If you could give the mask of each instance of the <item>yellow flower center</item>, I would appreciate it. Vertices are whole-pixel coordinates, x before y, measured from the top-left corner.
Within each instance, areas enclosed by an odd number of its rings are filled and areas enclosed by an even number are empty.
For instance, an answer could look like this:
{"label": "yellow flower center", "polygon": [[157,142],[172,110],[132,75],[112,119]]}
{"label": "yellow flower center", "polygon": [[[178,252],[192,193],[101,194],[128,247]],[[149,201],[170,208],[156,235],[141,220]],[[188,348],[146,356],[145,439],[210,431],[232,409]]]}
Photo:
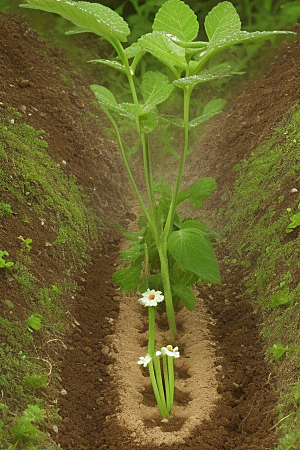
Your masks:
{"label": "yellow flower center", "polygon": [[168,351],[173,352],[173,348],[172,345],[167,345],[167,347],[166,347]]}
{"label": "yellow flower center", "polygon": [[155,299],[155,294],[150,294],[149,297],[150,301],[151,300]]}

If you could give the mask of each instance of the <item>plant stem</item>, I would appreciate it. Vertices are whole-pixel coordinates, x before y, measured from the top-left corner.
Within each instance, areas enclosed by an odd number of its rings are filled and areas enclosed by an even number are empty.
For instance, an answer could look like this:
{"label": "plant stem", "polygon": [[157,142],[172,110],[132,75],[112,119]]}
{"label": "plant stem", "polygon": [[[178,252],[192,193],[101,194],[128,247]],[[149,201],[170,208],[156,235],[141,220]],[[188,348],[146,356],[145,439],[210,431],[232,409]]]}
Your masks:
{"label": "plant stem", "polygon": [[167,253],[167,240],[169,235],[172,230],[172,226],[177,204],[177,199],[179,191],[188,150],[189,126],[189,109],[191,89],[185,87],[184,92],[184,148],[181,157],[178,175],[174,191],[173,192],[172,199],[166,223],[160,242],[157,246],[158,248],[161,265],[161,271],[164,288],[164,293],[166,306],[169,325],[175,339],[176,337],[176,328],[175,317],[172,299],[172,295],[170,283],[168,262]]}
{"label": "plant stem", "polygon": [[[153,233],[155,233],[157,229],[157,226],[155,220],[155,209],[154,204],[153,189],[152,184],[153,186],[151,175],[150,162],[149,157],[148,142],[147,135],[146,137],[145,133],[141,133],[141,137],[143,153],[144,169],[145,176],[146,182],[146,188],[147,192],[148,204],[153,220],[155,224],[152,225]],[[154,231],[153,227],[154,225],[155,229]]]}
{"label": "plant stem", "polygon": [[154,371],[152,359],[149,363],[149,371],[153,389],[158,406],[160,412],[163,417],[167,417],[170,415],[169,414],[165,406],[161,400],[157,384]]}
{"label": "plant stem", "polygon": [[155,353],[155,307],[151,306],[149,308],[148,306],[149,322],[149,332],[148,349],[148,353],[151,358],[153,358]]}
{"label": "plant stem", "polygon": [[149,370],[154,393],[160,411],[163,417],[168,417],[168,412],[166,406],[165,396],[163,388],[159,358],[155,354],[155,307],[148,307],[149,319],[149,329],[148,352],[149,356],[152,358],[149,364]]}
{"label": "plant stem", "polygon": [[[171,356],[167,356],[168,369],[169,379],[169,391],[170,395],[169,402],[170,408],[172,408],[174,399],[174,365],[173,367],[174,362],[174,358]],[[168,408],[169,412],[171,409]]]}
{"label": "plant stem", "polygon": [[163,366],[164,378],[166,397],[166,405],[168,412],[170,412],[172,408],[172,404],[170,402],[170,390],[169,377],[167,359],[167,357],[164,353],[163,358]]}
{"label": "plant stem", "polygon": [[189,110],[191,90],[188,87],[184,89],[184,147],[181,156],[179,169],[176,183],[175,188],[173,192],[172,199],[164,231],[163,235],[166,240],[170,234],[177,205],[177,199],[182,179],[185,163],[187,155],[189,140]]}
{"label": "plant stem", "polygon": [[161,274],[163,282],[164,292],[164,298],[166,307],[169,326],[175,340],[177,332],[176,327],[175,316],[172,298],[171,286],[170,282],[169,271],[166,242],[159,244],[157,245],[158,249],[161,266]]}
{"label": "plant stem", "polygon": [[155,355],[153,358],[153,362],[155,371],[156,378],[158,389],[160,396],[161,401],[165,409],[169,412],[168,407],[167,409],[166,402],[165,393],[163,387],[162,377],[161,372],[160,358],[159,357]]}
{"label": "plant stem", "polygon": [[[143,153],[144,169],[145,174],[148,205],[150,213],[147,211],[135,184],[134,187],[139,200],[140,206],[142,205],[142,210],[146,217],[153,232],[154,238],[158,249],[161,265],[161,270],[164,288],[164,293],[169,325],[175,339],[176,335],[176,326],[169,275],[169,271],[166,247],[166,238],[161,240],[155,218],[155,210],[151,174],[149,161],[148,144],[145,133],[141,132],[138,113],[139,103],[133,79],[133,74],[121,43],[117,40],[111,40],[111,42],[121,58],[124,65],[126,74],[129,84],[134,103],[136,106],[136,122],[137,130],[141,137]],[[183,167],[182,168],[181,174],[177,190],[177,194],[174,196],[171,209],[169,222],[173,218],[176,206],[176,200],[182,175]],[[119,142],[120,148],[123,148],[121,137],[117,128],[117,134]],[[127,171],[130,173],[131,181],[133,178],[128,163]],[[126,157],[124,149],[122,154],[124,161],[127,161]],[[187,102],[187,110],[189,106],[189,102],[185,100],[185,106]],[[185,158],[181,163],[183,166]],[[177,79],[179,75],[176,73]],[[187,116],[187,124],[188,122],[188,114]],[[165,235],[168,236],[169,232]],[[185,155],[186,151],[183,152]]]}
{"label": "plant stem", "polygon": [[113,127],[116,134],[119,146],[125,166],[136,195],[141,209],[144,214],[151,225],[151,221],[152,222],[147,209],[144,203],[137,187],[130,168],[126,154],[120,134],[117,123],[116,122],[112,116],[106,108],[105,109],[103,108],[105,112]]}

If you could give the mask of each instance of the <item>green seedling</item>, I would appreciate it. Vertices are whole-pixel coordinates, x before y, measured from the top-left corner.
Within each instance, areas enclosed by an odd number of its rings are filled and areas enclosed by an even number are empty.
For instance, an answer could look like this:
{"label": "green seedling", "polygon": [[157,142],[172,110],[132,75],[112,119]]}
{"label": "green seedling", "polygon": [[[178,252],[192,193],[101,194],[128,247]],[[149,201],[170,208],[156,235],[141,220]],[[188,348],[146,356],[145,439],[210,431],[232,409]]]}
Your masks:
{"label": "green seedling", "polygon": [[21,242],[22,248],[23,249],[29,252],[31,251],[32,246],[30,244],[32,243],[32,239],[28,238],[26,239],[25,240],[23,236],[19,236],[18,238]]}
{"label": "green seedling", "polygon": [[5,258],[8,257],[9,257],[9,253],[6,251],[0,251],[0,268],[11,268],[14,264],[14,263],[10,261],[6,261]]}
{"label": "green seedling", "polygon": [[54,292],[59,295],[63,294],[62,293],[62,291],[55,285],[50,286],[52,287],[53,292]]}
{"label": "green seedling", "polygon": [[[227,1],[219,3],[205,18],[204,26],[208,41],[198,41],[199,25],[196,15],[182,0],[168,0],[159,8],[152,25],[152,31],[142,36],[130,46],[125,47],[130,31],[127,23],[114,11],[100,4],[62,0],[28,0],[22,7],[37,9],[59,14],[73,23],[76,27],[67,34],[91,32],[108,41],[116,52],[112,60],[101,59],[90,61],[121,72],[131,97],[125,102],[118,102],[114,94],[104,86],[92,85],[92,89],[100,106],[111,122],[129,178],[138,201],[141,213],[138,232],[126,234],[132,244],[130,249],[121,255],[129,266],[116,272],[114,282],[121,286],[121,291],[162,292],[170,329],[175,340],[176,328],[174,306],[180,301],[191,311],[195,305],[195,293],[190,287],[199,280],[213,284],[221,284],[221,278],[213,244],[216,236],[204,223],[181,216],[177,209],[183,202],[188,201],[193,207],[201,208],[206,200],[216,189],[216,181],[210,177],[201,179],[182,189],[182,181],[186,160],[190,153],[190,131],[220,112],[224,106],[224,99],[214,99],[205,106],[202,115],[193,118],[190,109],[190,101],[195,89],[214,80],[223,80],[238,73],[227,63],[219,63],[213,56],[232,46],[282,35],[286,36],[290,32],[242,32],[240,19],[233,5]],[[176,129],[183,147],[177,150],[177,173],[172,182],[160,178],[155,173],[152,162],[157,159],[150,136],[160,128],[166,128],[166,124]],[[163,367],[168,385],[164,394],[160,380],[160,371],[151,341],[149,345],[150,358],[149,369],[156,398],[162,415],[168,415],[172,404],[172,368],[163,356]],[[138,139],[143,159],[143,177],[145,181],[146,200],[139,189],[130,165],[130,156],[134,154],[123,133],[124,123],[133,129]],[[181,112],[179,116],[165,113],[161,105],[176,95],[181,101]],[[140,63],[147,53],[157,60],[152,70],[143,70]],[[149,316],[149,327],[154,319]]]}
{"label": "green seedling", "polygon": [[32,314],[26,321],[27,326],[31,328],[29,329],[36,330],[40,330],[42,326],[42,321],[44,318],[42,315],[38,314]]}
{"label": "green seedling", "polygon": [[294,229],[300,226],[300,212],[298,212],[290,217],[290,220],[291,222],[286,229],[286,233],[290,233],[293,232]]}
{"label": "green seedling", "polygon": [[25,448],[30,445],[33,449],[35,444],[41,443],[46,438],[45,434],[40,431],[34,424],[38,424],[42,423],[46,416],[46,411],[42,409],[37,405],[28,405],[27,409],[23,412],[22,416],[17,418],[15,424],[12,429],[12,435],[15,441],[14,445],[10,447],[10,450],[18,448],[19,445],[21,448]]}
{"label": "green seedling", "polygon": [[274,359],[274,360],[278,360],[280,358],[286,353],[287,349],[286,347],[285,347],[281,344],[274,344],[270,349],[270,351]]}
{"label": "green seedling", "polygon": [[290,288],[286,287],[282,290],[277,292],[270,297],[270,301],[269,303],[270,307],[276,307],[282,305],[284,305],[288,303],[290,299],[289,296],[289,289]]}
{"label": "green seedling", "polygon": [[0,202],[0,217],[1,217],[6,214],[8,214],[8,215],[13,213],[12,208],[11,210],[11,205],[6,203]]}
{"label": "green seedling", "polygon": [[42,374],[40,375],[28,375],[24,377],[24,381],[26,385],[30,388],[34,390],[41,388],[43,388],[47,386],[47,374]]}

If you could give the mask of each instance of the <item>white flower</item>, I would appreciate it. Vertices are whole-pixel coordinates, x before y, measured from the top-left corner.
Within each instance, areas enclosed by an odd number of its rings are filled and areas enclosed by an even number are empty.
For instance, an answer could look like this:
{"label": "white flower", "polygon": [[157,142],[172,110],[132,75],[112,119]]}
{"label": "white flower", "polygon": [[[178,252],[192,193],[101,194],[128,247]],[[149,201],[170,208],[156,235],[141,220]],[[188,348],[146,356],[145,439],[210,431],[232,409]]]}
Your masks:
{"label": "white flower", "polygon": [[161,348],[161,352],[166,355],[169,356],[176,358],[178,358],[180,357],[180,353],[179,353],[177,345],[174,349],[173,349],[172,345],[167,345],[167,347],[163,347]]}
{"label": "white flower", "polygon": [[156,356],[161,356],[162,354],[162,352],[160,351],[156,351]]}
{"label": "white flower", "polygon": [[147,353],[146,357],[140,357],[138,362],[136,363],[141,364],[143,364],[143,367],[147,367],[147,366],[151,360],[152,359]]}
{"label": "white flower", "polygon": [[152,290],[148,289],[147,290],[146,292],[142,294],[143,297],[138,300],[142,305],[146,307],[150,307],[157,306],[158,303],[163,301],[164,300],[164,296],[162,295],[161,291],[155,291],[153,288]]}
{"label": "white flower", "polygon": [[292,188],[290,192],[293,193],[297,193],[298,191],[298,189],[294,188]]}

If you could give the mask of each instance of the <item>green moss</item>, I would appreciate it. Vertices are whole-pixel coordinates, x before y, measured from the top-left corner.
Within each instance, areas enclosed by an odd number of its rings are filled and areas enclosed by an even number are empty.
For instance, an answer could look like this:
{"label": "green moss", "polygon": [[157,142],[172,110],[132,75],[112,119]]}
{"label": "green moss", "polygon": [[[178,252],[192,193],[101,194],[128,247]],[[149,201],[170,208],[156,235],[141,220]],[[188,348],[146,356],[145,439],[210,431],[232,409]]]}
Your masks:
{"label": "green moss", "polygon": [[[43,132],[21,123],[16,123],[21,115],[11,108],[5,112],[0,111],[0,189],[8,193],[12,207],[5,203],[0,204],[0,215],[11,215],[12,211],[18,214],[18,205],[25,205],[22,211],[23,220],[28,222],[28,218],[24,214],[24,208],[30,217],[43,217],[54,238],[47,246],[47,251],[59,256],[62,269],[61,274],[56,274],[55,285],[40,279],[35,267],[35,241],[33,236],[20,237],[19,252],[13,257],[14,265],[10,269],[4,268],[7,280],[14,289],[19,289],[21,301],[27,315],[22,319],[15,317],[15,309],[22,314],[23,309],[15,308],[10,300],[3,299],[3,310],[0,317],[0,384],[4,394],[0,425],[0,450],[6,450],[20,439],[18,428],[23,427],[24,413],[31,405],[41,405],[39,398],[39,389],[45,387],[48,382],[47,375],[49,368],[47,361],[37,356],[34,338],[38,334],[40,339],[58,338],[64,331],[65,322],[61,319],[66,312],[61,299],[63,295],[76,291],[76,284],[72,279],[72,272],[85,266],[89,260],[90,248],[97,238],[97,231],[100,221],[89,206],[89,200],[73,176],[67,176],[59,165],[53,161],[47,152],[48,145],[44,139]],[[30,315],[38,315],[43,318],[41,330],[29,328],[26,321]],[[44,435],[33,444],[35,449],[58,448],[50,443],[42,443]],[[25,437],[21,448],[32,448],[33,440]],[[36,433],[36,425],[27,420],[28,433]],[[46,419],[51,425],[57,418],[51,419],[49,410]]]}
{"label": "green moss", "polygon": [[300,319],[299,307],[300,299],[299,273],[300,269],[300,242],[299,227],[295,226],[289,234],[286,231],[291,219],[299,210],[300,197],[298,192],[292,191],[300,177],[300,155],[299,151],[300,133],[299,125],[300,117],[300,106],[295,104],[275,130],[271,139],[253,152],[248,160],[244,160],[233,169],[240,175],[235,185],[235,192],[226,210],[221,214],[227,223],[224,230],[225,241],[228,248],[228,260],[245,266],[244,261],[248,262],[249,270],[242,282],[246,288],[246,292],[261,311],[263,318],[262,335],[268,348],[272,349],[274,344],[287,350],[275,362],[269,351],[268,353],[274,373],[278,376],[281,398],[278,406],[279,416],[278,420],[279,440],[278,450],[298,449],[300,445],[300,395],[299,391],[300,351],[299,341]]}
{"label": "green moss", "polygon": [[[3,118],[0,124],[0,133],[3,140],[0,151],[0,160],[3,173],[0,174],[0,187],[9,191],[21,202],[26,204],[39,215],[47,214],[52,228],[57,232],[57,238],[54,244],[60,244],[58,249],[67,253],[70,260],[73,264],[78,260],[88,259],[88,250],[91,243],[97,236],[97,224],[99,220],[88,206],[88,197],[84,194],[82,188],[77,184],[75,176],[66,176],[60,166],[51,159],[47,152],[48,145],[43,138],[43,131],[38,131],[25,124],[10,123],[14,120],[14,115],[11,110],[9,117]],[[62,228],[68,231],[63,234],[65,238],[61,239]]]}

